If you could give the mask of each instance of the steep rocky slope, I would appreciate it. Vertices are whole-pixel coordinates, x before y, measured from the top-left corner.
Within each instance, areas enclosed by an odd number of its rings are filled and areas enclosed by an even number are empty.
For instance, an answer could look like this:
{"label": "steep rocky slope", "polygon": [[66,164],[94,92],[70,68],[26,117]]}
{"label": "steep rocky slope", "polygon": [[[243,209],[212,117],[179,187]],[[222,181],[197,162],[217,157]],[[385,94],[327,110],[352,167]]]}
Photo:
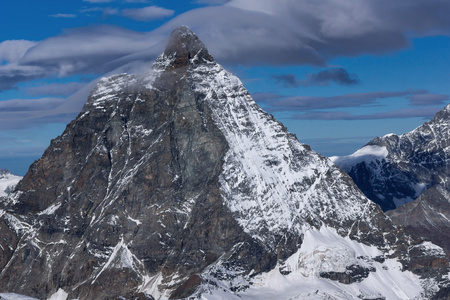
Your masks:
{"label": "steep rocky slope", "polygon": [[406,228],[407,232],[415,236],[424,238],[444,248],[449,256],[450,254],[450,192],[446,189],[439,185],[436,185],[422,193],[419,198],[414,201],[387,212],[388,216],[398,224],[400,224]]}
{"label": "steep rocky slope", "polygon": [[392,224],[380,209],[361,193],[348,176],[327,159],[299,142],[280,124],[259,108],[239,80],[215,62],[201,41],[186,26],[173,31],[166,49],[145,76],[122,74],[102,79],[92,92],[80,115],[69,125],[61,136],[53,140],[41,159],[33,164],[17,188],[0,206],[0,292],[23,294],[41,299],[53,296],[62,299],[180,299],[190,296],[205,299],[275,299],[341,298],[350,299],[428,299],[435,295],[446,296],[448,262],[442,249],[432,244],[413,239]]}
{"label": "steep rocky slope", "polygon": [[408,133],[401,135],[389,134],[385,136],[375,138],[362,148],[350,156],[330,158],[350,175],[358,186],[365,194],[369,198],[381,206],[384,211],[390,210],[416,199],[422,192],[435,185],[440,185],[446,189],[450,189],[450,104],[438,112],[434,118]]}

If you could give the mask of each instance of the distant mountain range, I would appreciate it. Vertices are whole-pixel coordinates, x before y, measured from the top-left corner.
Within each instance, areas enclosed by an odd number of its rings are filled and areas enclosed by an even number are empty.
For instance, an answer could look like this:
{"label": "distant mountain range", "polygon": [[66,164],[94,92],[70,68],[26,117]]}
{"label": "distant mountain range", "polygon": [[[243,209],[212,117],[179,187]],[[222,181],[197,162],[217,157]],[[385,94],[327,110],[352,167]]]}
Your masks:
{"label": "distant mountain range", "polygon": [[0,292],[23,294],[40,299],[262,299],[446,299],[449,295],[448,260],[442,247],[410,235],[383,213],[380,207],[365,197],[350,178],[328,159],[301,143],[280,123],[261,109],[253,100],[238,78],[216,63],[204,45],[190,29],[184,26],[174,30],[164,51],[145,76],[121,74],[101,79],[90,95],[82,111],[50,145],[41,158],[32,165],[13,193],[0,201]]}
{"label": "distant mountain range", "polygon": [[330,158],[351,176],[354,181],[367,197],[379,205],[385,211],[394,209],[399,206],[410,202],[419,197],[421,193],[437,184],[449,190],[450,184],[450,105],[447,105],[444,109],[438,112],[434,118],[408,133],[401,135],[389,134],[383,137],[376,137],[365,146],[350,156],[336,157]]}
{"label": "distant mountain range", "polygon": [[330,158],[350,175],[358,186],[368,198],[380,205],[395,222],[404,226],[409,233],[421,238],[426,238],[441,246],[450,254],[450,103],[432,119],[410,132],[399,136],[392,134],[376,138],[350,156]]}

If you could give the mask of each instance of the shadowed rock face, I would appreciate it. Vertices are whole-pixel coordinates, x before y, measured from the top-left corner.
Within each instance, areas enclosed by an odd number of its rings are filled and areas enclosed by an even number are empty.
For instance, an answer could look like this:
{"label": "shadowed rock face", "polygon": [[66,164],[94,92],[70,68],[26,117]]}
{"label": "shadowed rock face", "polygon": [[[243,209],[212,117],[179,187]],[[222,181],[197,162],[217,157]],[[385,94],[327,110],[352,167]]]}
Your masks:
{"label": "shadowed rock face", "polygon": [[[251,288],[253,276],[276,269],[289,276],[293,268],[289,260],[300,248],[305,232],[325,227],[347,238],[346,243],[360,242],[378,248],[377,257],[354,258],[351,249],[344,252],[351,262],[342,271],[328,268],[321,276],[342,283],[361,282],[376,270],[372,265],[389,258],[398,258],[408,270],[416,270],[424,277],[439,280],[445,272],[447,260],[420,247],[420,241],[411,240],[384,215],[379,208],[363,196],[349,178],[329,161],[298,141],[281,125],[259,108],[239,81],[215,62],[201,41],[185,26],[172,32],[167,48],[145,76],[121,74],[101,79],[90,95],[80,115],[69,124],[61,136],[53,140],[41,159],[34,163],[15,191],[0,202],[0,292],[15,292],[43,299],[62,289],[68,294],[67,299],[178,299],[220,289],[230,294]],[[412,246],[423,260],[415,264],[407,254]],[[334,257],[334,248],[322,250],[324,254]]]}
{"label": "shadowed rock face", "polygon": [[399,207],[397,209],[387,212],[387,215],[396,223],[404,226],[407,232],[414,236],[428,240],[442,247],[446,252],[448,257],[450,254],[450,223],[449,219],[450,213],[450,192],[439,185],[429,189],[420,195],[419,198],[412,202]]}

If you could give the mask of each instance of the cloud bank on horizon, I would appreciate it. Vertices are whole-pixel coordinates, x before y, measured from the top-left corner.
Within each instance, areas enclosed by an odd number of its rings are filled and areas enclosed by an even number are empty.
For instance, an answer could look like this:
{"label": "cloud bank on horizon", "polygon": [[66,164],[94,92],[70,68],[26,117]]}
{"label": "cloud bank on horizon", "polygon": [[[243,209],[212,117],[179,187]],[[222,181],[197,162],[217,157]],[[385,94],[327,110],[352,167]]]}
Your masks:
{"label": "cloud bank on horizon", "polygon": [[[80,15],[101,14],[103,18],[121,18],[133,21],[150,23],[156,20],[163,20],[162,24],[149,31],[136,30],[109,24],[101,24],[65,29],[58,35],[39,40],[5,40],[0,43],[0,92],[19,90],[31,97],[43,97],[38,99],[1,99],[0,128],[22,128],[43,122],[44,115],[52,122],[61,121],[78,112],[86,99],[82,97],[67,97],[86,84],[86,80],[80,80],[81,76],[96,74],[100,76],[137,61],[152,61],[163,50],[167,37],[176,26],[187,25],[201,38],[217,61],[228,66],[259,67],[267,66],[286,71],[281,74],[268,74],[265,80],[273,85],[272,91],[262,91],[254,96],[271,112],[291,112],[289,119],[302,120],[352,120],[421,117],[428,117],[450,100],[448,94],[414,86],[410,90],[384,91],[382,86],[377,90],[355,93],[342,93],[332,96],[292,96],[292,92],[279,93],[281,88],[288,89],[316,86],[339,86],[348,87],[365,85],[366,81],[347,67],[333,64],[335,59],[389,54],[410,47],[412,39],[439,36],[450,37],[450,2],[446,0],[368,0],[364,1],[346,0],[200,0],[192,1],[198,8],[189,8],[184,11],[152,5],[147,0],[83,0],[85,7],[73,12],[62,11],[47,16],[54,19],[77,19]],[[409,102],[409,107],[400,108],[395,106],[388,112],[360,113],[333,110],[381,105],[379,100],[399,97]],[[290,67],[308,66],[316,69],[300,77],[292,73]],[[77,78],[71,82],[51,81],[56,78]],[[140,4],[140,7],[126,8],[126,4]]]}

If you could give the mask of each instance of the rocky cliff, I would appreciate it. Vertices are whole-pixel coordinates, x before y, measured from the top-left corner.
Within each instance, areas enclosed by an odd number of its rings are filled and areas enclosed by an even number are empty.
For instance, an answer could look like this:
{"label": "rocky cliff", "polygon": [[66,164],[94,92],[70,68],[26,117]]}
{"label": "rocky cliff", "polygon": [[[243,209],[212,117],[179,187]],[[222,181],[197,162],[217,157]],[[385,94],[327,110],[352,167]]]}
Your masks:
{"label": "rocky cliff", "polygon": [[408,233],[419,238],[423,238],[443,247],[446,251],[449,257],[450,253],[450,192],[446,189],[439,185],[436,185],[422,193],[419,198],[414,201],[387,212],[387,215],[395,222],[405,227]]}
{"label": "rocky cliff", "polygon": [[367,299],[428,299],[433,296],[446,297],[448,260],[440,247],[412,238],[394,225],[379,208],[362,194],[349,177],[330,161],[299,142],[278,122],[261,110],[238,79],[215,62],[201,41],[185,26],[172,32],[167,48],[145,76],[122,74],[102,79],[91,93],[80,115],[68,125],[62,135],[53,140],[41,159],[34,163],[14,192],[0,203],[0,291],[19,293],[42,299],[53,297],[65,299],[180,299],[190,297],[205,299],[311,299],[337,297]]}

